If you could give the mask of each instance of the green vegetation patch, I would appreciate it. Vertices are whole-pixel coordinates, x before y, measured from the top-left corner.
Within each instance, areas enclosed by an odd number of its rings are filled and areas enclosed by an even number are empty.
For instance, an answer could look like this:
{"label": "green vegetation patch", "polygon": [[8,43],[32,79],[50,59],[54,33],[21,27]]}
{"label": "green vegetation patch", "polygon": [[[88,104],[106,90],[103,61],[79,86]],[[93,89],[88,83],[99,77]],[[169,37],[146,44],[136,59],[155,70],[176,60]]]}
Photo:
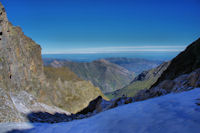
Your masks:
{"label": "green vegetation patch", "polygon": [[73,72],[68,68],[66,67],[57,68],[51,67],[44,67],[44,72],[46,76],[49,80],[54,80],[54,81],[60,78],[62,82],[63,81],[82,81],[82,79],[81,79]]}

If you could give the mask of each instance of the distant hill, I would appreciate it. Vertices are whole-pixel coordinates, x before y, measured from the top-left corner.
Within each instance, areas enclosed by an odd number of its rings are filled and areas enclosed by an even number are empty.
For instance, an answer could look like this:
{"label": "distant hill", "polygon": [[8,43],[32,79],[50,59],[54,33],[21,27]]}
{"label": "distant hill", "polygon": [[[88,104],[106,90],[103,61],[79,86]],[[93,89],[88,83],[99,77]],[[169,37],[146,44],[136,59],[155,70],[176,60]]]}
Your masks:
{"label": "distant hill", "polygon": [[81,79],[88,80],[92,82],[93,84],[101,89],[103,93],[111,92],[119,89],[124,87],[130,83],[134,78],[134,74],[126,69],[120,66],[109,62],[103,59],[94,61],[92,62],[73,62],[66,60],[62,60],[52,59],[50,62],[50,59],[45,59],[43,60],[45,66],[60,67],[66,67],[70,68],[70,70],[77,74]]}
{"label": "distant hill", "polygon": [[62,81],[76,81],[74,82],[79,81],[83,81],[83,80],[79,78],[76,74],[69,69],[70,68],[64,67],[57,68],[51,67],[44,67],[44,73],[46,77],[50,80],[55,80],[60,79]]}
{"label": "distant hill", "polygon": [[135,78],[130,84],[123,88],[113,92],[105,94],[107,95],[105,96],[107,96],[111,99],[121,97],[123,96],[132,97],[138,92],[141,90],[146,89],[148,89],[155,83],[162,73],[167,68],[169,64],[169,62],[166,62],[162,64],[157,67],[147,71],[144,71],[136,77]]}
{"label": "distant hill", "polygon": [[156,67],[162,63],[163,63],[162,61],[150,60],[139,58],[128,58],[122,57],[118,58],[114,57],[116,58],[108,58],[104,59],[112,63],[116,64],[125,68],[130,71],[134,72],[137,75],[146,70],[149,70]]}

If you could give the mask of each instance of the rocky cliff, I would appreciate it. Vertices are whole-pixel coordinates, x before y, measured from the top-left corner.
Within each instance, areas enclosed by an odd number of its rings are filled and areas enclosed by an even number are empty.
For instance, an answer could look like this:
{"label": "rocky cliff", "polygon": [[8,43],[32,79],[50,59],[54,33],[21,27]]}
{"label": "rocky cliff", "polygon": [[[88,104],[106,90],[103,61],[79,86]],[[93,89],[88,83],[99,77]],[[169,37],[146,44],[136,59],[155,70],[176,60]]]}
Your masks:
{"label": "rocky cliff", "polygon": [[41,58],[41,49],[39,45],[38,45],[32,40],[24,35],[20,27],[16,27],[11,24],[7,19],[7,15],[4,8],[0,2],[0,77],[1,99],[1,103],[2,107],[0,113],[0,121],[18,121],[22,120],[22,118],[15,105],[16,105],[13,100],[13,97],[17,97],[17,96],[21,91],[25,91],[29,92],[34,95],[37,95],[40,88],[41,88],[41,84],[44,78],[43,71],[43,66]]}
{"label": "rocky cliff", "polygon": [[[41,47],[28,37],[24,35],[21,28],[14,26],[8,21],[7,16],[5,9],[0,2],[0,93],[0,122],[17,121],[25,121],[26,119],[25,115],[31,112],[39,111],[51,113],[59,112],[69,114],[66,110],[68,109],[72,112],[76,112],[82,109],[88,105],[90,101],[102,94],[100,90],[92,85],[92,84],[85,81],[81,81],[77,83],[72,83],[65,81],[60,81],[58,76],[54,82],[50,79],[46,78],[44,71],[41,55]],[[65,98],[64,102],[61,103],[59,98]],[[59,105],[63,103],[62,107]]]}
{"label": "rocky cliff", "polygon": [[41,58],[41,49],[39,45],[37,44],[31,39],[25,36],[20,27],[16,27],[14,26],[8,21],[6,13],[4,8],[0,3],[0,58],[0,79],[1,87],[9,89],[12,88],[16,88],[10,91],[26,90],[35,94],[36,94],[38,89],[41,88],[41,83],[44,79],[43,70],[43,64]]}

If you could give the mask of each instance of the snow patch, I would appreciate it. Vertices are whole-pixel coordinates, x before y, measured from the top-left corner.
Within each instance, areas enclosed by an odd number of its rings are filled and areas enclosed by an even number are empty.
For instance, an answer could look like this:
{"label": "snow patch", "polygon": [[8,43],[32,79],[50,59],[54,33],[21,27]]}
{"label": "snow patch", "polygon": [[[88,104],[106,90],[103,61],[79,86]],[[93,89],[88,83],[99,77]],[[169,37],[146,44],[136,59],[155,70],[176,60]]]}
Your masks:
{"label": "snow patch", "polygon": [[[200,87],[190,91],[178,93],[174,93],[159,97],[151,99],[122,106],[106,111],[89,118],[85,119],[53,124],[49,124],[37,123],[32,124],[33,128],[25,130],[24,131],[28,133],[36,133],[40,132],[45,133],[173,133],[200,133],[200,106],[196,103],[200,97]],[[15,126],[15,129],[19,129],[18,125],[12,124],[12,130]],[[5,125],[0,124],[0,131],[4,127],[5,129]],[[26,122],[21,124],[23,126]],[[6,127],[9,130],[10,129]]]}
{"label": "snow patch", "polygon": [[52,114],[57,113],[62,113],[68,115],[70,115],[70,113],[66,111],[54,106],[50,106],[43,103],[38,102],[32,95],[24,91],[20,91],[17,95],[10,94],[10,96],[14,105],[19,112],[24,114],[28,114],[32,112],[47,112]]}

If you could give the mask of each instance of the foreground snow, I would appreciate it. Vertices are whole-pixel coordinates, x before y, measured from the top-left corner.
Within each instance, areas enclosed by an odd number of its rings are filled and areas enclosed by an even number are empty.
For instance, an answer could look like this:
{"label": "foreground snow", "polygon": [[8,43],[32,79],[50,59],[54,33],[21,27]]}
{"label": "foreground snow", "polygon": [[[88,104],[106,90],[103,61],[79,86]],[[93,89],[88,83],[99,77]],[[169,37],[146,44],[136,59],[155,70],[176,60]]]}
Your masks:
{"label": "foreground snow", "polygon": [[25,132],[36,133],[42,132],[43,133],[63,133],[61,132],[70,133],[200,133],[200,106],[197,105],[200,101],[200,88],[196,88],[196,89],[186,92],[175,94],[171,94],[164,96],[140,102],[138,102],[112,109],[101,113],[97,115],[90,118],[81,120],[77,120],[70,122],[61,123],[53,124],[45,124],[39,123],[35,124],[21,123],[4,123],[0,124],[0,132],[12,131],[12,129],[18,129]]}

